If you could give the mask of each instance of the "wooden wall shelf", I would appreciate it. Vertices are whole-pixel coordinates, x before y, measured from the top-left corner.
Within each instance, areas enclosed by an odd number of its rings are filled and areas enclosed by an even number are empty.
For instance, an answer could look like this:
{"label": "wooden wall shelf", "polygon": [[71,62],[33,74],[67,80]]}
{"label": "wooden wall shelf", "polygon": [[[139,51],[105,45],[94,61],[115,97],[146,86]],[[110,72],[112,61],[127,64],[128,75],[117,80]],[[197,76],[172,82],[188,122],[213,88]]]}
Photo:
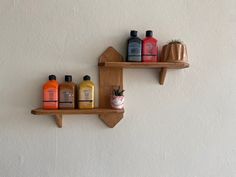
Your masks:
{"label": "wooden wall shelf", "polygon": [[160,69],[159,78],[159,82],[161,85],[165,83],[164,82],[166,75],[168,69],[181,69],[189,67],[189,63],[180,62],[176,63],[170,62],[163,62],[149,63],[139,62],[141,63],[135,62],[124,62],[122,55],[113,48],[110,47],[100,56],[98,64],[99,68],[99,108],[91,109],[69,109],[71,110],[66,109],[60,110],[62,109],[56,110],[45,110],[41,108],[35,109],[31,111],[32,114],[39,115],[51,115],[55,116],[56,125],[61,128],[62,126],[63,115],[78,114],[95,114],[99,115],[99,117],[108,127],[112,128],[123,118],[124,110],[111,109],[110,102],[110,97],[114,88],[118,86],[123,90],[123,68],[153,68]]}
{"label": "wooden wall shelf", "polygon": [[[66,109],[50,110],[46,110],[41,108],[37,108],[32,110],[31,113],[35,115],[51,115],[55,116],[55,120],[58,127],[61,128],[62,128],[62,121],[63,117],[61,116],[65,115],[84,114],[95,114],[99,115],[99,117],[107,126],[111,128],[115,126],[116,122],[116,118],[115,120],[117,114],[124,113],[124,110],[108,109],[103,108],[85,109]],[[109,119],[106,118],[109,117]]]}
{"label": "wooden wall shelf", "polygon": [[[118,69],[122,70],[124,68],[137,68],[156,69],[160,69],[159,76],[159,82],[162,86],[163,85],[166,77],[167,70],[170,69],[181,69],[188,68],[189,66],[189,64],[185,62],[125,62],[123,58],[113,47],[109,47],[103,54],[104,57],[105,55],[105,59],[99,61],[98,65],[101,69],[102,67],[106,68],[110,68],[110,70]],[[116,54],[114,55],[110,54],[112,53]],[[115,55],[119,57],[115,58]],[[118,76],[122,78],[124,76]]]}

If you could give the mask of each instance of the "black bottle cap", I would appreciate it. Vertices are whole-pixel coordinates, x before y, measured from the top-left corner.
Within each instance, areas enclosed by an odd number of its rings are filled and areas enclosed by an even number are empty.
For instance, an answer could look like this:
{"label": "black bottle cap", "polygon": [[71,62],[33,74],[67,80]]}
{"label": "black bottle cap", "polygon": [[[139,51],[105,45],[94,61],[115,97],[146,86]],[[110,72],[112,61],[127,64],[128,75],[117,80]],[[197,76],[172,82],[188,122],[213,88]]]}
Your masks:
{"label": "black bottle cap", "polygon": [[130,36],[135,37],[137,37],[137,34],[138,32],[134,30],[131,30],[130,35]]}
{"label": "black bottle cap", "polygon": [[70,75],[65,75],[65,82],[72,82],[72,76]]}
{"label": "black bottle cap", "polygon": [[84,81],[90,80],[90,76],[89,75],[85,75],[83,78]]}
{"label": "black bottle cap", "polygon": [[49,75],[49,80],[56,80],[56,76],[54,75]]}
{"label": "black bottle cap", "polygon": [[153,32],[151,30],[147,30],[146,33],[146,37],[152,37],[153,36]]}

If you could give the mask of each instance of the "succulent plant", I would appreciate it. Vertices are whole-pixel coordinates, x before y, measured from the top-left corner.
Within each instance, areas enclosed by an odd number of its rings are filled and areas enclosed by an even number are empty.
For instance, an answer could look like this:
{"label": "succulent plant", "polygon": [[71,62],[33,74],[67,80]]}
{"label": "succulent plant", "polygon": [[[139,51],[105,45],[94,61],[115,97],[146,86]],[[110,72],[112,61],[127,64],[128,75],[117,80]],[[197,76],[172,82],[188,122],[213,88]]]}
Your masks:
{"label": "succulent plant", "polygon": [[113,95],[116,96],[123,96],[123,94],[124,90],[120,88],[120,87],[119,85],[118,89],[113,89]]}
{"label": "succulent plant", "polygon": [[168,43],[169,44],[182,44],[182,41],[180,40],[173,40]]}

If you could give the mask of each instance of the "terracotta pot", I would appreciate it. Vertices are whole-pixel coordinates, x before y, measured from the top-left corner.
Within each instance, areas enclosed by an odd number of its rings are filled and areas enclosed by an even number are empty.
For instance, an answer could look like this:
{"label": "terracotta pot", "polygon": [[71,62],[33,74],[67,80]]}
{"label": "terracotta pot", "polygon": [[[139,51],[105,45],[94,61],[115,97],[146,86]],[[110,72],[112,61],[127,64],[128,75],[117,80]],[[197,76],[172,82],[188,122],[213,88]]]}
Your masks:
{"label": "terracotta pot", "polygon": [[167,56],[167,52],[166,47],[167,49],[167,44],[163,46],[161,52],[160,61],[162,62],[166,61]]}
{"label": "terracotta pot", "polygon": [[111,107],[115,109],[123,109],[124,107],[124,99],[125,101],[124,96],[116,96],[112,95],[111,98],[110,102],[111,100]]}
{"label": "terracotta pot", "polygon": [[170,44],[164,45],[162,49],[161,56],[161,61],[172,62],[187,62],[188,60],[187,54],[187,50],[186,45],[179,43],[172,43]]}

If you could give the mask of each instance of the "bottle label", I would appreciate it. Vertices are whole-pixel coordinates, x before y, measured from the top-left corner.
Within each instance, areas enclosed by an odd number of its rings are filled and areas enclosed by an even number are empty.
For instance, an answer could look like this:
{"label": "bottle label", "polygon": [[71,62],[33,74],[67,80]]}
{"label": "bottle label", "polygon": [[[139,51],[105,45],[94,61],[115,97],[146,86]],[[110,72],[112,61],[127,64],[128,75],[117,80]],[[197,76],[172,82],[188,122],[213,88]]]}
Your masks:
{"label": "bottle label", "polygon": [[93,108],[94,106],[94,102],[93,97],[94,97],[93,95],[92,88],[88,87],[83,87],[85,88],[80,88],[79,95],[79,108]]}
{"label": "bottle label", "polygon": [[141,44],[137,42],[130,42],[128,45],[128,59],[131,61],[138,61],[136,60],[140,61],[141,59]]}
{"label": "bottle label", "polygon": [[62,89],[61,91],[60,89],[59,106],[61,108],[73,108],[74,106],[74,94],[72,90],[68,89]]}
{"label": "bottle label", "polygon": [[143,55],[149,55],[150,56],[157,55],[157,47],[153,44],[149,42],[149,43],[144,44],[143,49]]}
{"label": "bottle label", "polygon": [[57,92],[58,93],[56,89],[52,88],[47,88],[49,89],[45,89],[44,92],[43,99],[44,107],[55,107],[55,109],[58,105],[58,96]]}
{"label": "bottle label", "polygon": [[148,42],[144,44],[143,47],[143,61],[146,62],[151,61],[155,61],[156,63],[157,59],[157,48],[155,44],[153,43]]}

